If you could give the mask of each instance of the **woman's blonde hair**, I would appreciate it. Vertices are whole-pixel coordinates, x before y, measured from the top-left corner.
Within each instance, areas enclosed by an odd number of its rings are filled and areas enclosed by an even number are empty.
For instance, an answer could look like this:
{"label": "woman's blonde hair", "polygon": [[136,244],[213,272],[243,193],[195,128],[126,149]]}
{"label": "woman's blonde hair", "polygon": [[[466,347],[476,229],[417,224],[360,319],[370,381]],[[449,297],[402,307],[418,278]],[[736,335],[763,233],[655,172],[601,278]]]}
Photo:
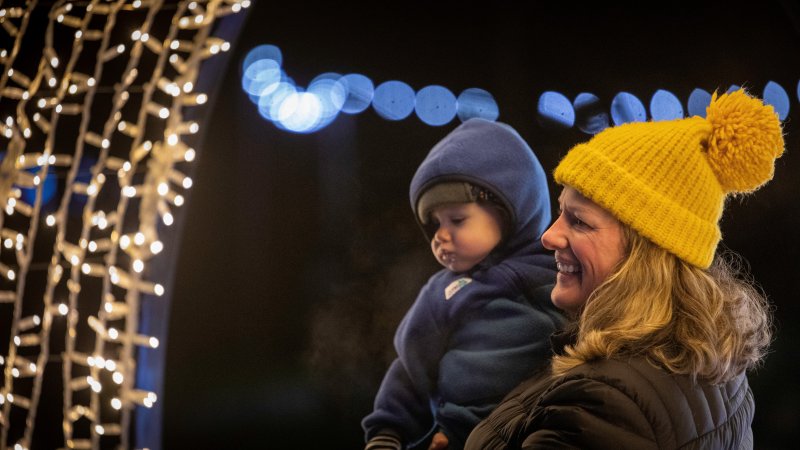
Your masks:
{"label": "woman's blonde hair", "polygon": [[690,265],[623,225],[627,257],[621,260],[613,274],[590,295],[579,317],[577,343],[566,348],[564,355],[554,357],[552,367],[554,376],[560,376],[573,367],[594,359],[617,357],[641,356],[673,373],[686,374],[719,384],[758,364],[767,351],[772,335],[771,313],[766,300],[743,269],[741,258],[732,252],[724,252],[717,255],[711,267],[706,270]]}

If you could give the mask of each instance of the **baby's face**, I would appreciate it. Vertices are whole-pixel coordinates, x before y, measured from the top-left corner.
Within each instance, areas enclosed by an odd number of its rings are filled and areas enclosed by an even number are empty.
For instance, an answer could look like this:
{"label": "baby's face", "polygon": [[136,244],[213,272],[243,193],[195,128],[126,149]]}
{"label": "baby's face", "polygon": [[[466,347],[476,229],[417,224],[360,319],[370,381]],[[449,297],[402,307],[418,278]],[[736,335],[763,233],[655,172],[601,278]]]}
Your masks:
{"label": "baby's face", "polygon": [[433,209],[431,213],[431,221],[436,230],[431,241],[431,248],[434,255],[440,264],[454,272],[464,272],[469,270],[484,259],[502,239],[501,218],[497,210],[472,201],[471,203],[453,203],[441,205]]}

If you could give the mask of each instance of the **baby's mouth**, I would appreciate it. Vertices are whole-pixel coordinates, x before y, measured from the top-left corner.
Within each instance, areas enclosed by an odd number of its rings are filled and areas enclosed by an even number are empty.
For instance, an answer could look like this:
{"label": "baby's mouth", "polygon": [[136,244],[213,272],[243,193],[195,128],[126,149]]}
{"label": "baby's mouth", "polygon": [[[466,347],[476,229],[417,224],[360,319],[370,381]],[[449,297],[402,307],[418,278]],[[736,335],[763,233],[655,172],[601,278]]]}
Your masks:
{"label": "baby's mouth", "polygon": [[452,264],[454,263],[456,259],[456,255],[454,253],[447,251],[441,251],[440,254],[440,259],[444,262],[448,264]]}

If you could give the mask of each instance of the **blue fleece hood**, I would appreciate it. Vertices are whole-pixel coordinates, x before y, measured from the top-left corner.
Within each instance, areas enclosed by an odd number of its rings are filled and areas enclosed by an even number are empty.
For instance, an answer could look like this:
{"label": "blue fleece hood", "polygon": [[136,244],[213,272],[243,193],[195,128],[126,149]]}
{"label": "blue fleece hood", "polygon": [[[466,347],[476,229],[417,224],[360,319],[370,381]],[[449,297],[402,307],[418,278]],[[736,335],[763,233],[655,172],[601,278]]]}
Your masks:
{"label": "blue fleece hood", "polygon": [[511,228],[502,245],[501,253],[514,252],[539,239],[551,221],[549,192],[545,172],[531,149],[515,130],[508,125],[474,117],[464,122],[434,146],[419,167],[410,184],[410,204],[418,223],[417,206],[422,194],[435,184],[451,181],[465,181],[489,190],[499,199],[509,213],[511,220]]}

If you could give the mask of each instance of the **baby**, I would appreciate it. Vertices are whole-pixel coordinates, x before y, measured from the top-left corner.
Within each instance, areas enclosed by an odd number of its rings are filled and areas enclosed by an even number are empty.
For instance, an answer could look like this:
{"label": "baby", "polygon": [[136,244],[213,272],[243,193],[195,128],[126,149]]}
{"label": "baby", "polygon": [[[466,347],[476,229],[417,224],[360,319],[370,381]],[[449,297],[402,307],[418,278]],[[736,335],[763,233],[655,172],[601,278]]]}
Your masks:
{"label": "baby", "polygon": [[545,173],[528,145],[511,126],[481,119],[469,119],[436,144],[419,167],[410,185],[411,208],[430,243],[434,257],[445,268],[433,275],[423,287],[396,331],[394,342],[398,356],[388,369],[376,397],[373,411],[362,420],[368,450],[409,448],[434,438],[451,449],[461,449],[469,433],[495,407],[509,391],[548,363],[551,353],[548,337],[565,322],[549,300],[556,273],[552,255],[542,248],[539,239],[550,222],[550,202]]}

